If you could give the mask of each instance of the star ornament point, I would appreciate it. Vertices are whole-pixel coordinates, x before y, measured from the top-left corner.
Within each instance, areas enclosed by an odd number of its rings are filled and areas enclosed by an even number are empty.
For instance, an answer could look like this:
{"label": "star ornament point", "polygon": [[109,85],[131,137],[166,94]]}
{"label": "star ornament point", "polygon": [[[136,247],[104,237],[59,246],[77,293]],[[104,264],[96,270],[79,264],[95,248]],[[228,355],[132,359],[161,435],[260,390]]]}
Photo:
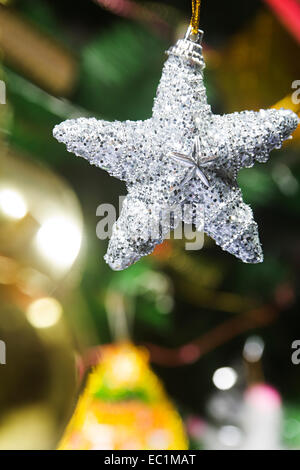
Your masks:
{"label": "star ornament point", "polygon": [[[68,150],[86,159],[92,164],[106,170],[109,174],[126,182],[128,192],[119,218],[114,225],[105,260],[115,270],[125,269],[154,250],[180,221],[180,216],[175,220],[168,215],[175,208],[190,207],[188,222],[193,221],[199,205],[203,208],[204,230],[221,248],[247,263],[262,263],[263,255],[256,224],[251,208],[243,202],[242,194],[237,182],[239,169],[252,167],[256,162],[265,163],[273,149],[280,148],[284,140],[288,139],[299,123],[299,117],[290,110],[274,110],[247,111],[225,115],[214,115],[208,103],[203,78],[204,64],[200,34],[198,40],[192,40],[187,36],[179,40],[169,51],[155,98],[152,117],[145,121],[109,122],[92,118],[83,118],[67,120],[56,126],[53,132],[55,138],[66,145]],[[181,220],[186,221],[183,210]]]}

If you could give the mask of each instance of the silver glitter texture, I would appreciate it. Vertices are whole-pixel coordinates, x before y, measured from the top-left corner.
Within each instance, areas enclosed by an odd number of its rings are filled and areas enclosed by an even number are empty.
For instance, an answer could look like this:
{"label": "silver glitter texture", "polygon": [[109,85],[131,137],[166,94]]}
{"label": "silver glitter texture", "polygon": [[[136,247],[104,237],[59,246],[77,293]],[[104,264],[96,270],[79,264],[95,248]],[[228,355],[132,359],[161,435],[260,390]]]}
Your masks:
{"label": "silver glitter texture", "polygon": [[[214,115],[208,103],[203,78],[204,63],[200,41],[203,34],[199,34],[198,41],[191,40],[188,35],[169,50],[154,104],[152,117],[145,121],[108,122],[91,118],[67,120],[54,128],[54,135],[57,140],[66,144],[68,150],[109,172],[113,176],[126,182],[128,191],[120,216],[114,226],[105,260],[115,270],[125,269],[153,251],[180,221],[180,217],[170,217],[170,212],[189,206],[189,213],[196,218],[199,205],[204,208],[204,231],[222,248],[247,263],[262,263],[263,255],[257,228],[251,208],[244,203],[236,179],[240,168],[252,167],[255,162],[267,162],[270,151],[281,146],[299,124],[298,116],[289,110],[262,110],[258,112],[248,111],[226,115]],[[186,221],[182,210],[182,220]]]}

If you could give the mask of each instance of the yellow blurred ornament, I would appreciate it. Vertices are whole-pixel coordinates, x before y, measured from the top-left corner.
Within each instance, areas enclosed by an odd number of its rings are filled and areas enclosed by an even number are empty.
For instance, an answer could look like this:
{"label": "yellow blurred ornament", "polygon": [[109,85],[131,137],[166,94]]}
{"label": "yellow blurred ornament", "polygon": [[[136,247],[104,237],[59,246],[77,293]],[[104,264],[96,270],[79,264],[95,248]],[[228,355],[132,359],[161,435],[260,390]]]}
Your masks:
{"label": "yellow blurred ornament", "polygon": [[149,450],[153,449],[172,450],[186,450],[188,446],[181,419],[166,395],[161,383],[149,367],[149,360],[147,350],[135,347],[128,342],[116,345],[104,347],[99,364],[95,368],[90,375],[85,389],[79,401],[59,447],[62,450],[130,450]]}
{"label": "yellow blurred ornament", "polygon": [[300,62],[294,58],[299,56],[299,46],[278,21],[270,12],[264,10],[259,12],[252,22],[244,29],[233,37],[220,54],[208,52],[208,62],[210,67],[215,69],[217,84],[221,92],[227,112],[253,108],[258,109],[270,106],[280,98],[292,91],[291,85],[295,79],[299,77],[300,69]]}
{"label": "yellow blurred ornament", "polygon": [[[300,118],[300,106],[299,97],[297,100],[294,96],[294,92],[284,98],[273,106],[272,107],[276,109],[284,108],[293,110]],[[300,125],[296,130],[293,135],[293,140],[297,142],[297,144],[300,140]]]}

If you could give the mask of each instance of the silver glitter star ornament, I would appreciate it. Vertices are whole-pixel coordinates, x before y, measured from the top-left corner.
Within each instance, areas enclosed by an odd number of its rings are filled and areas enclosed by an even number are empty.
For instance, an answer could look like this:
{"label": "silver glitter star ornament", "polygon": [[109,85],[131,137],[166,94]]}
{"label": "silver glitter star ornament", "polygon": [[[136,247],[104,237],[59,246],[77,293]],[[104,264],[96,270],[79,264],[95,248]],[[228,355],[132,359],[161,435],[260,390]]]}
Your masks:
{"label": "silver glitter star ornament", "polygon": [[[119,218],[114,225],[105,260],[115,270],[125,269],[153,250],[181,220],[195,223],[200,206],[203,208],[204,230],[222,248],[247,263],[258,263],[264,259],[256,225],[251,208],[243,202],[242,195],[236,180],[240,168],[253,166],[255,162],[266,162],[272,149],[280,147],[296,128],[299,122],[297,115],[288,110],[262,110],[258,112],[247,111],[222,116],[213,114],[208,104],[203,78],[204,63],[201,44],[202,32],[196,37],[187,32],[186,38],[180,40],[169,50],[154,104],[152,117],[145,121],[108,122],[91,118],[68,120],[55,127],[54,134],[57,140],[66,144],[68,150],[126,182],[128,192]],[[169,217],[174,208],[181,216]],[[183,210],[185,206],[189,206],[188,217]]]}

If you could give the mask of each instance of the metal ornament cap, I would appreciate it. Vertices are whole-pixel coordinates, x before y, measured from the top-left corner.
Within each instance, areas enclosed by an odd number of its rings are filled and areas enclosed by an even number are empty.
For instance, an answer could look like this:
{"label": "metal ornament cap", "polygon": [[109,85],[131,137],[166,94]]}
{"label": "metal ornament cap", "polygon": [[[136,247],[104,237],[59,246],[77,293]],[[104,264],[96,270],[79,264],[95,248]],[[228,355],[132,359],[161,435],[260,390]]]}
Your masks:
{"label": "metal ornament cap", "polygon": [[187,31],[186,35],[184,39],[179,39],[176,44],[169,49],[166,53],[170,56],[173,55],[182,58],[186,60],[190,63],[199,66],[202,71],[205,67],[205,62],[203,56],[203,52],[201,43],[204,33],[202,30],[198,30],[198,34],[196,35],[193,34],[190,26]]}

